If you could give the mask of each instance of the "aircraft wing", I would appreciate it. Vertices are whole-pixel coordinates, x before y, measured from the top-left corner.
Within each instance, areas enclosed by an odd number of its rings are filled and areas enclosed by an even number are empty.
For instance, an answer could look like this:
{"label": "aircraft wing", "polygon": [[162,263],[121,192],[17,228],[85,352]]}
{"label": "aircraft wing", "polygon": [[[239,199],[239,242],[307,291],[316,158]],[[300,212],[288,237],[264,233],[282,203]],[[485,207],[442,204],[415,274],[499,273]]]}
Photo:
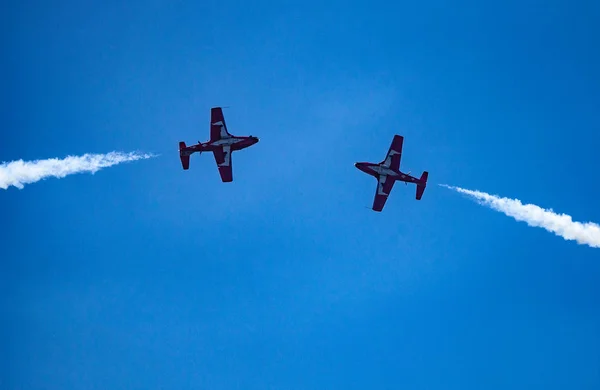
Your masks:
{"label": "aircraft wing", "polygon": [[395,180],[389,178],[385,175],[381,175],[378,179],[377,187],[372,208],[375,211],[382,211],[395,182]]}
{"label": "aircraft wing", "polygon": [[228,132],[222,109],[221,107],[215,107],[211,109],[210,135],[210,141],[213,142],[225,138],[232,136]]}
{"label": "aircraft wing", "polygon": [[230,146],[224,146],[213,152],[214,157],[223,183],[224,182],[233,182],[232,168],[231,151]]}
{"label": "aircraft wing", "polygon": [[399,170],[400,164],[403,145],[403,136],[398,135],[394,135],[394,137],[388,151],[385,160],[381,163],[385,166],[395,170]]}

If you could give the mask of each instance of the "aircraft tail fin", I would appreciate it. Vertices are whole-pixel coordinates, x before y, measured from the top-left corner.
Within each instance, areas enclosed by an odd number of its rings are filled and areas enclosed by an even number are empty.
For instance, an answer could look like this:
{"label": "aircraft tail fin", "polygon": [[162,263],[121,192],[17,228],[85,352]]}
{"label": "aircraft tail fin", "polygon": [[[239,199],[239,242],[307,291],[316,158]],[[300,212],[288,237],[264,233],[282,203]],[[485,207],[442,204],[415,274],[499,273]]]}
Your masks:
{"label": "aircraft tail fin", "polygon": [[189,154],[183,151],[187,148],[185,142],[181,141],[179,144],[180,157],[183,169],[188,171],[189,167],[190,159],[190,154]]}
{"label": "aircraft tail fin", "polygon": [[424,171],[420,178],[420,182],[417,184],[416,195],[416,199],[419,200],[422,198],[426,185],[428,178],[428,172]]}

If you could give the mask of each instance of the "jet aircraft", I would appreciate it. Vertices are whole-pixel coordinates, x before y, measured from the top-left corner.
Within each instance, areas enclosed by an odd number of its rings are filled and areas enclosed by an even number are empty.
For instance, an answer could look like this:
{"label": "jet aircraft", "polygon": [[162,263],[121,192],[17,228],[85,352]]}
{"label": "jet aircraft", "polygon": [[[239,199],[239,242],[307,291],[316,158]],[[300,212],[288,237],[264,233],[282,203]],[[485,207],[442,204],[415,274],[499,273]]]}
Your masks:
{"label": "jet aircraft", "polygon": [[428,176],[428,172],[424,171],[419,180],[408,173],[401,172],[399,168],[401,159],[403,143],[403,137],[395,134],[385,159],[379,163],[359,162],[355,163],[355,167],[364,172],[376,178],[378,182],[373,204],[372,209],[379,212],[382,211],[393,186],[396,181],[403,181],[406,183],[414,183],[417,185],[416,192],[416,199],[420,200],[426,187]]}
{"label": "jet aircraft", "polygon": [[221,106],[211,108],[210,133],[210,140],[203,143],[200,140],[197,145],[186,146],[185,142],[179,142],[179,149],[182,166],[184,170],[189,169],[190,157],[192,153],[212,152],[216,162],[222,182],[232,182],[233,178],[231,152],[244,149],[257,143],[260,140],[254,136],[233,136],[228,132]]}

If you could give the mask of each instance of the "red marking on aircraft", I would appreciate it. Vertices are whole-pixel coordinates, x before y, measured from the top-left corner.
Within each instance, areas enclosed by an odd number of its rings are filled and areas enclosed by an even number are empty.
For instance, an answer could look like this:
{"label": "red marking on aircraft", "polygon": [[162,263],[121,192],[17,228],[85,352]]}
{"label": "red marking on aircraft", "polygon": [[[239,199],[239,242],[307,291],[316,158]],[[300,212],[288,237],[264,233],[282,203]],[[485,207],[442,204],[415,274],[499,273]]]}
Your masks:
{"label": "red marking on aircraft", "polygon": [[189,169],[190,157],[192,153],[212,152],[216,162],[222,182],[233,182],[231,153],[240,150],[244,149],[257,143],[260,140],[254,136],[234,136],[229,133],[227,128],[221,107],[211,108],[210,133],[210,140],[204,143],[200,142],[196,145],[186,146],[185,142],[179,142],[179,149],[182,166],[184,170]]}
{"label": "red marking on aircraft", "polygon": [[412,176],[408,173],[401,172],[399,168],[401,159],[403,143],[403,136],[395,135],[390,146],[385,159],[379,163],[359,162],[355,163],[355,167],[364,172],[376,178],[378,182],[373,204],[372,209],[379,212],[382,210],[393,187],[395,181],[403,181],[406,183],[414,183],[417,185],[416,192],[416,199],[420,200],[426,187],[428,176],[428,172],[425,170],[419,179]]}

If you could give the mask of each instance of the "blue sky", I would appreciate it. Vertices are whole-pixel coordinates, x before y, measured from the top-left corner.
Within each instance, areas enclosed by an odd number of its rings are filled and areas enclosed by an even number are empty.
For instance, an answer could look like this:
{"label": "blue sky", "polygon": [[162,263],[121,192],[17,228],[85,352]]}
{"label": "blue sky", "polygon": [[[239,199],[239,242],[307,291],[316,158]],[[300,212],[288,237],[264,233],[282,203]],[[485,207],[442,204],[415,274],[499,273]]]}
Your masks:
{"label": "blue sky", "polygon": [[[8,389],[531,389],[600,388],[600,252],[515,221],[434,184],[417,203],[414,186],[396,185],[382,213],[370,212],[376,181],[353,167],[354,161],[381,161],[395,133],[406,137],[401,168],[417,174],[428,169],[431,184],[444,183],[516,198],[572,215],[575,220],[600,222],[598,199],[600,68],[599,2],[535,1],[320,2],[164,1],[63,1],[60,5],[31,1],[7,1],[1,7],[4,86],[1,93],[0,160],[33,159],[124,150],[158,153],[161,157],[60,179],[51,179],[0,193],[3,224],[0,281],[2,288],[0,387]],[[207,140],[210,106],[232,106],[224,111],[231,134],[260,136],[260,144],[233,154],[234,183],[222,184],[211,155],[192,156],[190,171],[181,170],[176,143]]]}

